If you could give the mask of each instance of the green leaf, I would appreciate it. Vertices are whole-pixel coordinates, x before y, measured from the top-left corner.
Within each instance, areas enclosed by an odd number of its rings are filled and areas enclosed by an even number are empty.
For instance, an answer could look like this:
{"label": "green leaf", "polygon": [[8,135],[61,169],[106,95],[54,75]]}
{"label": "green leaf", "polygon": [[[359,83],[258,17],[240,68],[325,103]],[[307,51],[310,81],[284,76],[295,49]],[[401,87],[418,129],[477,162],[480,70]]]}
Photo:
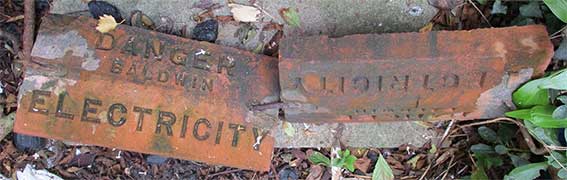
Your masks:
{"label": "green leaf", "polygon": [[329,158],[319,152],[315,151],[314,151],[311,156],[308,157],[309,161],[314,164],[317,165],[321,165],[321,164],[326,166],[330,166],[331,164],[331,162]]}
{"label": "green leaf", "polygon": [[357,158],[355,156],[351,155],[350,155],[345,158],[344,167],[351,172],[354,172],[355,169],[354,164],[356,162]]}
{"label": "green leaf", "polygon": [[562,119],[567,119],[567,105],[563,105],[558,107],[553,111],[552,116],[552,118],[561,120]]}
{"label": "green leaf", "polygon": [[284,19],[286,23],[294,27],[299,27],[300,25],[300,20],[299,15],[296,10],[295,10],[291,8],[286,8],[288,9],[281,10],[282,18]]}
{"label": "green leaf", "polygon": [[475,180],[485,180],[489,179],[485,172],[486,171],[482,168],[478,167],[472,172],[470,179]]}
{"label": "green leaf", "polygon": [[507,12],[507,6],[502,5],[502,4],[501,0],[496,0],[494,4],[493,5],[492,9],[491,14],[506,14]]}
{"label": "green leaf", "polygon": [[496,166],[500,166],[503,164],[503,160],[498,156],[488,154],[474,153],[474,155],[477,160],[477,166],[479,167],[488,168],[486,169]]}
{"label": "green leaf", "polygon": [[532,179],[532,180],[540,176],[540,171],[543,170],[547,169],[548,166],[546,162],[542,162],[538,163],[533,163],[518,167],[512,170],[509,174],[504,177],[505,180],[525,180]]}
{"label": "green leaf", "polygon": [[496,153],[503,155],[508,153],[508,148],[506,146],[502,145],[498,145],[494,148]]}
{"label": "green leaf", "polygon": [[346,168],[348,170],[352,172],[354,171],[354,164],[357,158],[355,156],[351,155],[349,150],[347,149],[343,151],[338,151],[338,153],[339,157],[332,160],[332,165],[336,167]]}
{"label": "green leaf", "polygon": [[529,121],[524,121],[525,127],[528,129],[529,133],[537,139],[544,142],[545,144],[550,145],[558,145],[560,144],[557,139],[557,129],[549,128],[544,128],[538,127]]}
{"label": "green leaf", "polygon": [[567,105],[567,95],[560,95],[562,96],[558,96],[557,99],[562,102],[562,103]]}
{"label": "green leaf", "polygon": [[540,7],[539,1],[531,1],[530,3],[522,5],[519,9],[520,11],[520,15],[527,17],[543,18],[543,15],[541,10]]}
{"label": "green leaf", "polygon": [[536,105],[547,105],[549,104],[548,91],[544,89],[540,89],[539,87],[545,80],[546,82],[546,78],[543,78],[539,79],[533,80],[523,85],[517,90],[513,93],[512,97],[513,101],[518,108],[522,109],[529,108]]}
{"label": "green leaf", "polygon": [[479,4],[483,5],[487,5],[486,4],[488,0],[478,0],[476,1],[480,3]]}
{"label": "green leaf", "polygon": [[492,143],[497,143],[498,139],[497,133],[493,130],[485,126],[482,126],[478,128],[477,131],[481,138],[486,141]]}
{"label": "green leaf", "polygon": [[544,0],[544,2],[558,18],[562,21],[566,23],[567,23],[567,0]]}
{"label": "green leaf", "polygon": [[500,139],[501,143],[506,144],[511,141],[511,140],[515,135],[517,129],[516,129],[515,125],[501,123],[498,125],[499,127],[497,131],[498,138]]}
{"label": "green leaf", "polygon": [[562,179],[567,179],[567,170],[566,170],[562,168],[558,171],[557,176],[560,177]]}
{"label": "green leaf", "polygon": [[494,148],[488,145],[480,143],[481,144],[476,144],[471,146],[470,149],[473,153],[478,154],[488,154],[495,153]]}
{"label": "green leaf", "polygon": [[532,118],[529,121],[533,123],[535,125],[539,127],[548,128],[562,128],[567,127],[567,119],[553,119],[552,115],[556,107],[551,105],[547,105],[543,106],[539,105],[538,106],[534,106],[531,110],[531,114]]}
{"label": "green leaf", "polygon": [[505,113],[506,116],[518,119],[529,120],[531,119],[531,109],[519,109],[521,110],[517,110],[508,112]]}
{"label": "green leaf", "polygon": [[544,78],[547,79],[541,83],[539,87],[541,89],[550,89],[563,90],[567,90],[567,74],[566,72],[567,68],[562,70],[561,70],[554,73],[548,77]]}
{"label": "green leaf", "polygon": [[512,163],[514,166],[515,167],[519,167],[530,163],[529,161],[519,156],[511,154],[509,154],[510,160],[511,158]]}
{"label": "green leaf", "polygon": [[563,167],[560,166],[563,164],[567,164],[567,158],[562,154],[556,151],[551,151],[550,155],[549,156],[545,156],[547,159],[547,164],[552,166],[553,167],[558,169]]}
{"label": "green leaf", "polygon": [[380,155],[377,161],[372,174],[372,180],[393,180],[394,178],[394,176],[392,170],[382,155]]}

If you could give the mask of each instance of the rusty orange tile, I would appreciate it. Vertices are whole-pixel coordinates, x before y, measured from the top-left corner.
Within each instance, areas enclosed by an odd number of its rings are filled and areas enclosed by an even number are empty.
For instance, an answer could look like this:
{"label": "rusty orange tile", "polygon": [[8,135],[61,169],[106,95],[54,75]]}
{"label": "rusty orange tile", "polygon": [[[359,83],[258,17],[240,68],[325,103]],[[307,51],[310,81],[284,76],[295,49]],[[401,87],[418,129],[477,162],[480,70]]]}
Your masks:
{"label": "rusty orange tile", "polygon": [[181,38],[122,25],[110,33],[102,34],[95,30],[97,21],[87,17],[72,17],[53,15],[44,18],[32,53],[34,62],[26,65],[25,79],[21,88],[15,127],[15,132],[57,139],[116,148],[254,170],[269,170],[273,149],[274,139],[268,132],[277,117],[277,111],[253,111],[253,106],[268,104],[279,101],[276,59],[218,45]]}
{"label": "rusty orange tile", "polygon": [[281,98],[287,105],[284,109],[286,119],[291,121],[312,122],[365,122],[412,120],[432,120],[492,118],[501,116],[512,107],[511,94],[513,90],[533,76],[541,76],[549,62],[553,53],[553,48],[544,26],[533,26],[485,29],[465,31],[414,33],[355,35],[336,38],[321,36],[300,38],[289,37],[280,44],[280,72]]}

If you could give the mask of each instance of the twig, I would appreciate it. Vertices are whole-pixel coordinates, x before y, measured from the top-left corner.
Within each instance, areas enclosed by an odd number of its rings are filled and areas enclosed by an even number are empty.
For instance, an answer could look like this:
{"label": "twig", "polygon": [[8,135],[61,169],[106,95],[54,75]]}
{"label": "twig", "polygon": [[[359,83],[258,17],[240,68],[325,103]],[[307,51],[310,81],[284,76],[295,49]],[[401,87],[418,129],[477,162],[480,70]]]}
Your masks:
{"label": "twig", "polygon": [[552,37],[553,37],[558,34],[562,32],[567,29],[567,26],[562,27],[560,30],[559,30],[550,35]]}
{"label": "twig", "polygon": [[451,121],[447,127],[441,139],[437,144],[437,147],[441,147],[442,144],[446,139],[454,124],[455,120],[454,119],[452,120]]}
{"label": "twig", "polygon": [[426,175],[430,169],[432,165],[433,164],[429,164],[427,168],[420,178],[419,179],[419,180],[423,180]]}
{"label": "twig", "polygon": [[358,178],[367,179],[371,179],[372,177],[371,176],[367,176],[361,175],[351,174],[351,176]]}
{"label": "twig", "polygon": [[455,155],[454,157],[453,155],[449,164],[449,167],[443,172],[445,172],[442,178],[440,179],[445,179],[449,172],[451,168],[455,166],[457,164],[455,163],[454,162]]}
{"label": "twig", "polygon": [[479,12],[481,16],[486,22],[490,27],[493,27],[482,11],[480,11],[480,10],[472,0],[468,0],[469,3],[472,4],[473,7]]}
{"label": "twig", "polygon": [[23,43],[23,47],[24,61],[26,62],[30,62],[31,60],[31,52],[33,44],[35,27],[35,0],[24,0],[24,24]]}
{"label": "twig", "polygon": [[243,171],[240,169],[231,169],[233,170],[229,170],[213,174],[207,175],[207,179],[210,178],[214,177],[215,176],[226,174],[235,173],[233,172]]}

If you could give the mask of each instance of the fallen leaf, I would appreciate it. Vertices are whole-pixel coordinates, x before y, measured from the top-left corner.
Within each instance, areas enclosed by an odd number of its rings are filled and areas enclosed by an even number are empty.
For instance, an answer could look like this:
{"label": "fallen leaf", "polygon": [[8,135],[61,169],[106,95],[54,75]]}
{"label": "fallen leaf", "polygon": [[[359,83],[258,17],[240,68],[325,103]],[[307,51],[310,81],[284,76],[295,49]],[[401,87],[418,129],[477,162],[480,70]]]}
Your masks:
{"label": "fallen leaf", "polygon": [[418,32],[428,32],[432,31],[434,24],[435,23],[430,22],[424,26],[418,30],[420,31]]}
{"label": "fallen leaf", "polygon": [[115,28],[124,21],[117,23],[113,16],[104,14],[99,20],[96,29],[97,30],[102,33],[106,33],[111,31],[115,29]]}
{"label": "fallen leaf", "polygon": [[294,136],[296,132],[296,130],[291,123],[290,123],[286,121],[283,122],[284,133],[288,136]]}
{"label": "fallen leaf", "polygon": [[369,169],[371,162],[371,160],[366,157],[362,157],[364,158],[360,158],[356,160],[354,164],[355,168],[361,170],[363,172],[367,173]]}
{"label": "fallen leaf", "polygon": [[459,5],[463,4],[465,2],[462,0],[428,0],[428,3],[433,6],[439,9],[444,10],[449,10],[453,9]]}
{"label": "fallen leaf", "polygon": [[306,180],[319,180],[323,179],[321,177],[323,174],[323,168],[321,166],[317,165],[313,165],[310,167],[309,174],[306,178]]}
{"label": "fallen leaf", "polygon": [[299,27],[300,25],[300,20],[299,15],[296,10],[289,8],[284,8],[279,10],[280,15],[284,20],[286,23],[294,27]]}
{"label": "fallen leaf", "polygon": [[256,22],[261,11],[255,7],[242,5],[233,3],[229,3],[228,6],[235,20],[241,22]]}

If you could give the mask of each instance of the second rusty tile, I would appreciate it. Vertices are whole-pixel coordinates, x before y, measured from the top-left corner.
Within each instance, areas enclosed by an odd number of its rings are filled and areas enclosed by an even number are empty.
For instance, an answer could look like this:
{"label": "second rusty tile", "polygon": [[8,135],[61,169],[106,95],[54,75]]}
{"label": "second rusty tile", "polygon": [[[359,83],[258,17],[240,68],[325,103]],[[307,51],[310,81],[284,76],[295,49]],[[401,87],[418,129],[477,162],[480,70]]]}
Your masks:
{"label": "second rusty tile", "polygon": [[337,38],[322,36],[302,38],[287,38],[281,43],[280,72],[281,98],[286,103],[285,116],[288,121],[311,122],[366,122],[414,120],[473,119],[498,117],[512,108],[511,94],[514,89],[534,76],[541,76],[549,62],[553,53],[553,48],[544,26],[532,26],[486,29],[466,31],[415,33],[355,35]]}

